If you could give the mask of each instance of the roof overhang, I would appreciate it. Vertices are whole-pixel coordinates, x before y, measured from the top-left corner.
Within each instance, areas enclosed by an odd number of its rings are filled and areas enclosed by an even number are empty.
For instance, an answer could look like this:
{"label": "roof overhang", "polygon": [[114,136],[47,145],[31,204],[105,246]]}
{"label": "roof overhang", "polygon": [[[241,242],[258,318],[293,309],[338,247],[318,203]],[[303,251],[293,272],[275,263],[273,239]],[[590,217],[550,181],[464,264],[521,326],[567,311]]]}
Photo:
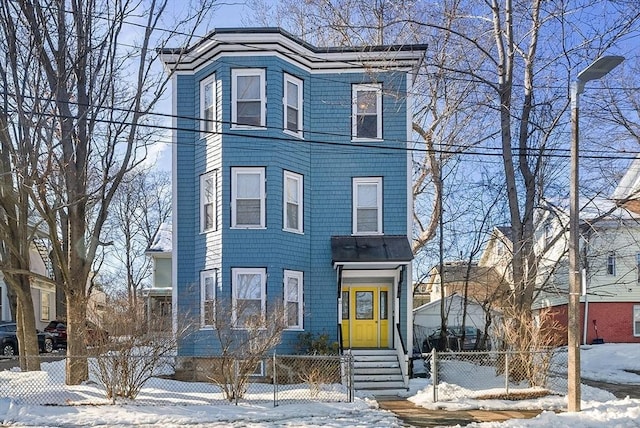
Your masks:
{"label": "roof overhang", "polygon": [[423,44],[391,45],[387,46],[339,47],[319,48],[309,44],[279,28],[219,28],[209,34],[200,42],[189,48],[166,48],[158,49],[162,60],[168,69],[179,71],[193,71],[219,56],[234,55],[277,55],[309,71],[326,71],[369,68],[378,69],[414,69],[422,62],[427,46]]}
{"label": "roof overhang", "polygon": [[413,259],[413,255],[408,239],[406,235],[382,235],[378,236],[331,236],[332,261],[334,268],[341,267],[348,269],[396,269],[401,266],[409,264]]}

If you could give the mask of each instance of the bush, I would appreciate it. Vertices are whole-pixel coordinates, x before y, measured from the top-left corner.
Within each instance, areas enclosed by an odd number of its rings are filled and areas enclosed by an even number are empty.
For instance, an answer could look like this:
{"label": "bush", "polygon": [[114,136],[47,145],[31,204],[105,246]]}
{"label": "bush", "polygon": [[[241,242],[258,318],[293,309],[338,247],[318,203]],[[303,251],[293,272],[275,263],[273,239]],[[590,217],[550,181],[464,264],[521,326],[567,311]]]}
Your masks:
{"label": "bush", "polygon": [[299,354],[314,355],[339,355],[339,346],[337,342],[331,342],[328,333],[316,334],[308,332],[298,334],[298,340],[297,349]]}

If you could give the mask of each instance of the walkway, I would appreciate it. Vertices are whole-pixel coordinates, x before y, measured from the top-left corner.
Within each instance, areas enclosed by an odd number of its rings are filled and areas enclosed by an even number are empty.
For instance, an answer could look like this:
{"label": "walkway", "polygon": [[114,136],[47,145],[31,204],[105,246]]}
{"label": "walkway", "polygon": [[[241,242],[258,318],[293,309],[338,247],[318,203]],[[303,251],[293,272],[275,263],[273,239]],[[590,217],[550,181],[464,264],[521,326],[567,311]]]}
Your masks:
{"label": "walkway", "polygon": [[502,422],[511,419],[521,419],[535,417],[542,412],[539,410],[513,410],[505,411],[483,410],[454,411],[444,410],[432,410],[417,406],[408,400],[397,397],[390,396],[388,397],[376,397],[381,409],[388,410],[396,414],[407,426],[422,427],[465,426],[474,422]]}

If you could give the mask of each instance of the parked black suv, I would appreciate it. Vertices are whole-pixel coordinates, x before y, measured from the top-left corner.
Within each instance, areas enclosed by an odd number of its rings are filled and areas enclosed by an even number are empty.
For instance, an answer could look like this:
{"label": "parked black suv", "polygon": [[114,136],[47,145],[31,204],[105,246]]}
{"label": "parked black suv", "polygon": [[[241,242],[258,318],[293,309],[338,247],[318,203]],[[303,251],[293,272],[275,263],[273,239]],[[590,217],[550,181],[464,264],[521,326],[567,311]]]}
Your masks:
{"label": "parked black suv", "polygon": [[[0,355],[7,356],[13,356],[18,354],[17,326],[15,322],[0,323]],[[45,352],[47,353],[52,352],[55,347],[55,339],[51,334],[36,330],[40,352]]]}

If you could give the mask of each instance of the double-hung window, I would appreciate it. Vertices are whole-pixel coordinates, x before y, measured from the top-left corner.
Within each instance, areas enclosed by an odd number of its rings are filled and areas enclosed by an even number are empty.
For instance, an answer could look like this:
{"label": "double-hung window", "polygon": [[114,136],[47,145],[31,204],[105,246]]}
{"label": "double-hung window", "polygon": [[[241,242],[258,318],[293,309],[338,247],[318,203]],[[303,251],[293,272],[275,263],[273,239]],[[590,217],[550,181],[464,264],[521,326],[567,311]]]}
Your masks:
{"label": "double-hung window", "polygon": [[636,256],[636,266],[637,278],[637,282],[640,283],[640,253],[637,253]]}
{"label": "double-hung window", "polygon": [[201,271],[200,275],[201,297],[201,305],[200,309],[201,317],[201,327],[215,327],[215,301],[217,277],[217,272],[214,268],[209,270]]}
{"label": "double-hung window", "polygon": [[205,138],[217,129],[215,102],[216,104],[216,86],[215,75],[211,75],[200,82],[200,124],[201,138]]}
{"label": "double-hung window", "polygon": [[216,205],[217,185],[217,171],[212,171],[200,176],[200,203],[201,209],[200,220],[201,232],[206,232],[216,230],[217,226],[217,209]]}
{"label": "double-hung window", "polygon": [[40,304],[41,308],[40,313],[40,319],[44,321],[50,321],[50,308],[51,296],[49,292],[40,289]]}
{"label": "double-hung window", "polygon": [[640,336],[640,305],[634,305],[633,308],[633,332],[634,336]]}
{"label": "double-hung window", "polygon": [[232,127],[236,128],[251,127],[266,127],[266,105],[265,70],[261,69],[234,69],[232,72],[233,85],[232,94]]}
{"label": "double-hung window", "polygon": [[382,177],[363,177],[363,178],[353,178],[353,234],[382,234]]}
{"label": "double-hung window", "polygon": [[297,136],[303,138],[303,107],[303,81],[288,74],[284,74],[284,97],[283,101],[284,109],[284,130]]}
{"label": "double-hung window", "polygon": [[382,139],[382,88],[381,84],[362,84],[358,85],[353,85],[352,92],[352,139]]}
{"label": "double-hung window", "polygon": [[284,270],[284,305],[286,320],[286,325],[288,329],[303,329],[303,272],[299,271]]}
{"label": "double-hung window", "polygon": [[284,205],[283,209],[284,213],[284,230],[299,233],[303,233],[303,176],[289,171],[284,171],[284,176],[283,180],[284,184]]}
{"label": "double-hung window", "polygon": [[232,271],[233,281],[232,285],[233,303],[233,314],[232,314],[234,326],[238,328],[254,328],[263,326],[265,321],[266,303],[266,269],[262,268],[234,268]]}
{"label": "double-hung window", "polygon": [[607,274],[610,275],[615,276],[616,274],[616,254],[612,252],[608,254],[607,259]]}
{"label": "double-hung window", "polygon": [[232,214],[232,227],[241,228],[265,228],[265,169],[261,167],[236,167],[232,169],[232,202],[231,206]]}

